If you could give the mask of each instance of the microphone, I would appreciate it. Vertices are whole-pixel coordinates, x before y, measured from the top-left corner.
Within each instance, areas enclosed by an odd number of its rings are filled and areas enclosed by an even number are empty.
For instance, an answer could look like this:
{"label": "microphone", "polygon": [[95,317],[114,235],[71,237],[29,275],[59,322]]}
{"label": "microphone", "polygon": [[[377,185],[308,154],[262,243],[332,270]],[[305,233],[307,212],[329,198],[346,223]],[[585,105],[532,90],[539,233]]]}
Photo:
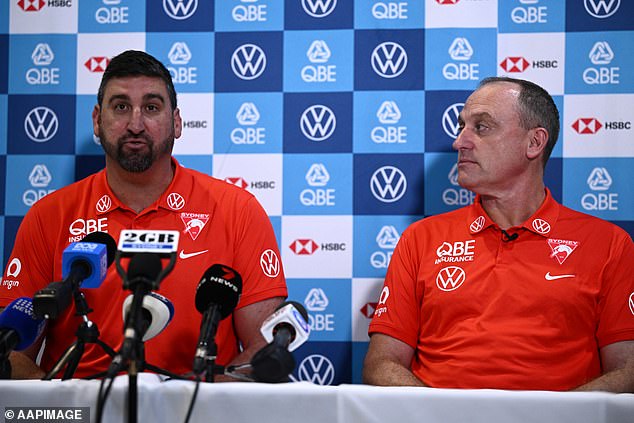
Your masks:
{"label": "microphone", "polygon": [[21,297],[16,299],[5,308],[0,315],[0,379],[5,379],[10,378],[11,372],[11,367],[8,358],[10,352],[14,350],[19,351],[23,350],[31,346],[43,331],[45,323],[44,319],[36,319],[33,314],[33,303],[30,297]]}
{"label": "microphone", "polygon": [[514,240],[518,238],[519,234],[517,232],[512,234],[509,234],[506,230],[502,229],[501,228],[502,236],[502,241],[505,242],[509,242]]}
{"label": "microphone", "polygon": [[78,287],[91,288],[98,288],[104,280],[108,268],[113,261],[116,250],[116,243],[110,235],[104,232],[93,232],[84,237],[81,242],[75,242],[66,247],[62,255],[62,272],[63,280],[59,282],[52,282],[46,287],[36,292],[33,298],[33,310],[36,317],[55,319],[70,305],[72,295]]}
{"label": "microphone", "polygon": [[308,323],[308,315],[304,307],[300,303],[289,301],[281,304],[273,314],[262,323],[261,332],[270,343],[255,354],[251,360],[252,376],[255,381],[271,383],[287,382],[289,375],[295,367],[295,360],[291,352],[304,343],[308,338],[310,331]]}
{"label": "microphone", "polygon": [[197,287],[195,298],[196,309],[203,314],[198,342],[193,363],[193,372],[197,377],[204,371],[208,355],[212,353],[215,360],[215,351],[210,351],[209,345],[213,343],[219,322],[230,315],[237,305],[242,289],[242,278],[236,271],[225,265],[214,264],[205,271]]}
{"label": "microphone", "polygon": [[[151,292],[144,296],[142,306],[142,326],[141,324],[142,341],[144,342],[157,336],[170,322],[174,314],[174,307],[171,301],[167,298],[155,292]],[[131,307],[133,296],[131,293],[123,302],[123,320],[127,321],[127,315]]]}

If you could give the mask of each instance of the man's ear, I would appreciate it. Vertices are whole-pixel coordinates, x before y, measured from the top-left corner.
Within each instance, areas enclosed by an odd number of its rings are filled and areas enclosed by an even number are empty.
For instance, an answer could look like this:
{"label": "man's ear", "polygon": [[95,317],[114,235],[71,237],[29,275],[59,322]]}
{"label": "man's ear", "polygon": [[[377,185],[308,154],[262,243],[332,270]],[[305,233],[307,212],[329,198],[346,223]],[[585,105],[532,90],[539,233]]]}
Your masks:
{"label": "man's ear", "polygon": [[99,118],[100,110],[99,105],[95,105],[92,112],[93,130],[94,135],[99,138]]}
{"label": "man's ear", "polygon": [[527,157],[532,160],[542,154],[546,147],[549,137],[548,131],[542,127],[538,127],[530,130],[529,138],[527,146]]}

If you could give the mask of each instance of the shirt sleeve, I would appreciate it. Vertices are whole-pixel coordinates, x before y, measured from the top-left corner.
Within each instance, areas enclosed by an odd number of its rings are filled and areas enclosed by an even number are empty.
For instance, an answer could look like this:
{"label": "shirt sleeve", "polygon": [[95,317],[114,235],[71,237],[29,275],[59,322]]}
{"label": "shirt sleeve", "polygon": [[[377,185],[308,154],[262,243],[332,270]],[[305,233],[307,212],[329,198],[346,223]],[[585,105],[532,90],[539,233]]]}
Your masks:
{"label": "shirt sleeve", "polygon": [[616,342],[628,340],[634,340],[634,245],[629,235],[616,227],[616,232],[610,245],[610,252],[608,260],[603,269],[602,275],[601,294],[599,298],[598,311],[599,319],[597,333],[598,342],[600,347]]}
{"label": "shirt sleeve", "polygon": [[241,274],[243,281],[243,289],[237,309],[272,297],[287,297],[287,290],[281,257],[271,222],[266,213],[254,196],[246,202],[245,206],[240,212],[240,221],[238,225],[239,240],[236,244],[234,253],[236,270]]}
{"label": "shirt sleeve", "polygon": [[369,334],[376,333],[382,333],[403,341],[412,347],[416,349],[419,329],[420,300],[417,294],[417,280],[419,255],[412,251],[409,239],[406,231],[400,239],[389,264],[383,288],[372,320],[369,327]]}

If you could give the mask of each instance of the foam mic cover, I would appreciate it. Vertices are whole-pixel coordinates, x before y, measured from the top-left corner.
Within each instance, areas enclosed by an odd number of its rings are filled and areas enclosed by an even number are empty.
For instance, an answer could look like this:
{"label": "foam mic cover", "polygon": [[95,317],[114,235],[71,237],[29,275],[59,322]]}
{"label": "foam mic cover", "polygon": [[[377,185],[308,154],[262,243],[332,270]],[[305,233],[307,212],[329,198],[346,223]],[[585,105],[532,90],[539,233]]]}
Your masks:
{"label": "foam mic cover", "polygon": [[12,330],[17,334],[18,339],[16,344],[11,348],[19,351],[24,350],[33,344],[44,328],[44,320],[35,318],[33,314],[33,304],[31,298],[25,297],[20,297],[11,302],[0,314],[0,331],[4,332]]}
{"label": "foam mic cover", "polygon": [[235,309],[240,297],[242,286],[242,280],[240,275],[234,270],[227,266],[218,264],[214,264],[204,273],[197,287],[195,299],[195,304],[196,308],[200,313],[204,313],[213,304],[217,305],[222,319],[226,318]]}
{"label": "foam mic cover", "polygon": [[140,280],[155,281],[162,269],[161,261],[159,255],[152,253],[136,253],[130,260],[127,272],[127,279],[130,281]]}
{"label": "foam mic cover", "polygon": [[[171,301],[165,297],[155,292],[151,292],[144,296],[142,306],[143,319],[146,323],[145,324],[146,329],[143,336],[142,341],[144,342],[157,336],[170,322],[174,314],[174,307]],[[122,310],[123,312],[123,320],[127,321],[127,314],[131,306],[133,295],[129,295],[124,301]]]}

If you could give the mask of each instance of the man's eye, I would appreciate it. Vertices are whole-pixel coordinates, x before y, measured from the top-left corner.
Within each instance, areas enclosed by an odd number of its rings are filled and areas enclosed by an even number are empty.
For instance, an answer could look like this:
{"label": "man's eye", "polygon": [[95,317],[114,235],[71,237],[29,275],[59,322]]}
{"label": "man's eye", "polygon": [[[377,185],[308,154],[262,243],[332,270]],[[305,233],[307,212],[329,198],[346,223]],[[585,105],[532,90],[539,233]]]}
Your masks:
{"label": "man's eye", "polygon": [[126,110],[126,108],[127,108],[125,104],[116,104],[114,107],[115,110],[119,111]]}

